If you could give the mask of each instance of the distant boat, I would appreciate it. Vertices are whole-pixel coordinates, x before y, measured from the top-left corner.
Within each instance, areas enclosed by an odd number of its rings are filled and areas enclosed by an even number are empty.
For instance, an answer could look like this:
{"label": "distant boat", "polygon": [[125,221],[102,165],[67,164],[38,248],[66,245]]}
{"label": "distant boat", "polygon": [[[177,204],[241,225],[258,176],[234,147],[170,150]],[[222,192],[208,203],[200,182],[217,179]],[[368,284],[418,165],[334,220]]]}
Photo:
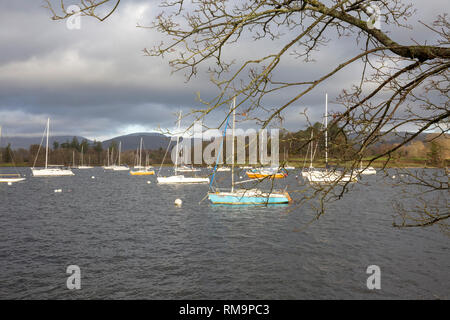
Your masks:
{"label": "distant boat", "polygon": [[[11,183],[18,182],[26,180],[26,178],[22,177],[19,173],[13,174],[9,173],[5,174],[0,173],[0,183]],[[2,132],[1,129],[1,125],[0,128],[0,141]]]}
{"label": "distant boat", "polygon": [[[64,166],[56,166],[58,165],[49,166],[48,163],[49,143],[48,145],[49,135],[50,119],[48,118],[46,130],[47,135],[46,136],[46,150],[45,167],[43,168],[35,168],[34,165],[31,169],[32,173],[34,177],[41,177],[62,176],[72,176],[75,174],[68,168],[61,168]],[[39,154],[36,155],[35,164],[37,159],[38,155]]]}
{"label": "distant boat", "polygon": [[130,175],[136,176],[149,175],[153,175],[155,174],[154,170],[151,170],[144,166],[142,166],[142,152],[143,138],[141,137],[140,141],[139,156],[138,165],[133,168],[134,169],[130,171]]}
{"label": "distant boat", "polygon": [[11,183],[18,182],[26,180],[27,179],[20,176],[22,175],[18,174],[0,174],[0,183]]}
{"label": "distant boat", "polygon": [[91,169],[94,167],[92,166],[85,166],[83,160],[83,145],[81,148],[81,165],[76,168],[79,169]]}
{"label": "distant boat", "polygon": [[252,179],[262,179],[266,178],[275,179],[281,179],[287,177],[287,173],[283,169],[273,168],[263,168],[261,169],[252,169],[246,172],[247,176]]}
{"label": "distant boat", "polygon": [[[157,182],[160,184],[188,184],[205,183],[209,183],[209,178],[205,177],[186,177],[183,175],[179,175],[176,173],[180,170],[178,170],[178,161],[179,155],[178,148],[179,142],[179,138],[177,135],[176,153],[176,157],[175,161],[174,170],[175,175],[166,177],[157,176]],[[181,111],[179,112],[178,123],[178,130],[180,130],[181,120]],[[168,148],[170,146],[170,142],[169,140],[169,144]],[[160,169],[161,171],[161,166]]]}
{"label": "distant boat", "polygon": [[[112,165],[110,165],[110,160],[109,151],[109,147],[107,150],[107,165],[103,166],[102,168],[106,170],[111,170],[115,167]],[[112,154],[112,151],[111,152]]]}
{"label": "distant boat", "polygon": [[118,165],[114,165],[112,168],[113,171],[127,171],[131,169],[127,166],[122,165],[120,164],[121,148],[121,140],[119,143],[119,150],[118,161]]}
{"label": "distant boat", "polygon": [[328,145],[327,130],[328,104],[327,95],[326,93],[325,116],[325,170],[320,170],[313,168],[312,164],[313,158],[313,132],[311,129],[311,135],[310,150],[311,158],[310,167],[302,172],[302,176],[311,183],[326,183],[353,182],[357,181],[356,175],[352,174],[345,174],[340,171],[334,171],[328,170]]}
{"label": "distant boat", "polygon": [[227,172],[231,171],[231,168],[227,167],[220,167],[215,171],[220,172]]}
{"label": "distant boat", "polygon": [[370,166],[363,169],[362,162],[360,162],[360,168],[355,170],[356,173],[360,175],[376,175],[377,173],[376,169]]}
{"label": "distant boat", "polygon": [[[231,183],[231,191],[222,191],[212,187],[212,183],[214,180],[214,171],[212,180],[210,184],[210,190],[207,194],[209,200],[214,204],[239,205],[256,205],[279,204],[284,204],[289,203],[292,201],[287,191],[277,191],[273,190],[269,192],[265,192],[255,188],[253,189],[235,189],[234,174],[234,153],[235,119],[235,99],[233,99],[232,114],[233,114],[232,137],[232,150]],[[226,131],[230,115],[228,115],[224,131],[224,136],[226,135]],[[220,148],[216,163],[216,169],[221,150]],[[246,182],[244,180],[240,183]]]}
{"label": "distant boat", "polygon": [[179,167],[175,170],[178,172],[198,172],[202,170],[199,168],[195,168],[191,166],[186,166],[184,165]]}

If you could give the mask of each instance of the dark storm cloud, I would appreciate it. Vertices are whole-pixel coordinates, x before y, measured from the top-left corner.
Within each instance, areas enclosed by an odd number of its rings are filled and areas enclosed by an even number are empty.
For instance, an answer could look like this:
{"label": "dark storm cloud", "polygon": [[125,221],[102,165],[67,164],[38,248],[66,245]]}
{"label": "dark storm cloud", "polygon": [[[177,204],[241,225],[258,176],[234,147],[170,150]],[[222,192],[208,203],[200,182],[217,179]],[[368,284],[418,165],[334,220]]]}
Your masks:
{"label": "dark storm cloud", "polygon": [[[135,28],[137,23],[148,25],[153,17],[161,11],[153,1],[126,1],[116,13],[103,23],[83,16],[81,30],[68,30],[64,21],[51,21],[49,12],[42,7],[43,2],[20,1],[3,1],[0,13],[0,42],[1,46],[0,63],[0,122],[11,134],[40,134],[48,116],[52,119],[52,131],[58,134],[77,134],[97,139],[140,130],[153,130],[159,126],[172,127],[175,119],[174,112],[181,108],[185,112],[199,105],[195,100],[195,92],[200,91],[203,97],[211,97],[216,92],[205,73],[199,72],[198,76],[186,84],[183,73],[172,74],[167,60],[142,56],[142,49],[160,42],[163,36],[151,30]],[[308,107],[312,121],[321,121],[324,104],[324,93],[328,92],[330,99],[330,109],[340,108],[331,101],[345,87],[359,81],[358,74],[360,66],[354,64],[313,91],[287,111],[289,115],[285,123],[288,129],[296,129],[306,123],[299,113]],[[306,64],[291,57],[284,60],[274,77],[281,79],[311,80],[323,74],[354,53],[354,40],[343,39],[333,42],[316,54],[317,63]],[[395,32],[392,36],[398,42],[410,42],[412,37],[418,40],[426,39],[427,29],[417,24],[417,20],[432,21],[444,4],[436,0],[436,5],[420,3],[417,15],[409,21],[415,25],[414,32],[405,32],[400,40]],[[230,49],[228,54],[239,61],[257,54],[275,52],[278,48],[276,42],[252,43],[250,39],[247,45]],[[268,106],[281,106],[296,92],[293,88],[278,96],[270,96],[264,103]],[[208,120],[212,124],[222,117],[224,113],[218,113]]]}

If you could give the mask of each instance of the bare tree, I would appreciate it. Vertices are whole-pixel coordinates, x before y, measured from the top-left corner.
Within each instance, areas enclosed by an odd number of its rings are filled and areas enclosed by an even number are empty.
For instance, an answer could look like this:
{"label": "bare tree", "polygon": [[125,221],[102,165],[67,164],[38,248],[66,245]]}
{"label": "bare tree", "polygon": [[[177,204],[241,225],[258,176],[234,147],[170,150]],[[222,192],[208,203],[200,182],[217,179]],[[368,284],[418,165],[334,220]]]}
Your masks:
{"label": "bare tree", "polygon": [[[233,98],[237,98],[236,108],[247,119],[255,119],[263,128],[283,121],[283,111],[297,103],[323,83],[352,66],[360,67],[359,80],[348,88],[344,88],[336,100],[346,111],[334,114],[330,125],[340,128],[333,133],[351,137],[351,153],[337,165],[346,165],[344,173],[352,173],[371,147],[382,142],[386,136],[398,135],[401,142],[371,157],[366,166],[382,158],[386,168],[395,152],[415,139],[420,133],[432,130],[447,138],[449,127],[449,85],[450,47],[449,23],[446,14],[437,16],[434,22],[422,23],[429,31],[433,44],[413,42],[401,43],[390,38],[389,34],[377,26],[377,21],[397,32],[410,27],[406,21],[414,14],[414,8],[400,0],[260,0],[248,1],[198,0],[187,3],[183,0],[161,2],[164,12],[157,16],[153,24],[142,28],[153,28],[168,36],[166,41],[143,51],[150,56],[169,56],[174,71],[184,71],[188,81],[204,67],[219,90],[217,96],[207,101],[197,96],[203,106],[193,112],[197,119],[202,119],[215,110],[229,105]],[[277,71],[284,60],[294,55],[300,65],[312,62],[320,50],[336,39],[354,39],[354,52],[323,74],[315,78],[290,81],[277,78]],[[448,218],[448,177],[446,171],[442,170],[431,176],[426,172],[404,172],[408,177],[406,184],[419,186],[444,199],[439,208],[429,207],[413,216],[398,206],[404,221],[395,226],[421,226],[438,223],[448,228],[444,220]],[[249,39],[256,41],[276,41],[279,45],[274,51],[238,61],[228,57],[227,49]],[[92,0],[79,2],[82,14],[104,20],[118,8],[120,0]],[[319,199],[318,218],[323,212],[324,203],[331,197],[340,199],[350,185],[337,182],[331,185],[313,187],[314,191],[300,200]],[[63,0],[57,13],[50,1],[45,1],[54,19],[66,19],[75,13],[66,11]],[[276,96],[282,104],[270,108],[269,98]],[[404,127],[414,128],[412,133],[401,133]],[[298,148],[302,148],[312,141],[306,140]],[[314,139],[324,139],[321,134]]]}

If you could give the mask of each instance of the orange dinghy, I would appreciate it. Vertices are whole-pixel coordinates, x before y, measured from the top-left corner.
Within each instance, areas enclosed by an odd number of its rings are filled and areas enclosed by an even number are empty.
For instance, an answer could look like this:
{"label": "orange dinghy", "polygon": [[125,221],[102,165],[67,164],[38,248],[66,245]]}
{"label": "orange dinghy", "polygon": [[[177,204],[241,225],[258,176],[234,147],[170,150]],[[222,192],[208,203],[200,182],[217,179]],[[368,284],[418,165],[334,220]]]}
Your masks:
{"label": "orange dinghy", "polygon": [[283,172],[276,172],[272,170],[252,170],[246,172],[247,176],[252,179],[261,179],[265,178],[276,179],[281,179],[286,177],[287,175],[287,173]]}
{"label": "orange dinghy", "polygon": [[130,171],[130,175],[136,176],[143,175],[153,175],[155,174],[154,170],[141,170],[137,171]]}

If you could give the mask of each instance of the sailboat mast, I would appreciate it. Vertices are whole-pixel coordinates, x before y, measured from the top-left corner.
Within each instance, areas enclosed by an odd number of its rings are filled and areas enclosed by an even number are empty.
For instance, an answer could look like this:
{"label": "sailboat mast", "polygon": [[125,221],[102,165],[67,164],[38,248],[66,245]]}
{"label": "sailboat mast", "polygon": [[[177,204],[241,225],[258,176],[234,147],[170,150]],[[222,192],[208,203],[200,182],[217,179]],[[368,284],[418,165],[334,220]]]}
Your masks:
{"label": "sailboat mast", "polygon": [[325,113],[325,167],[328,168],[328,147],[327,142],[328,138],[327,131],[327,127],[328,103],[328,96],[326,92],[326,96]]}
{"label": "sailboat mast", "polygon": [[139,166],[142,166],[142,147],[143,139],[141,136],[140,144],[139,159]]}
{"label": "sailboat mast", "polygon": [[232,159],[231,178],[231,192],[235,191],[234,190],[234,157],[235,159],[234,150],[234,145],[235,127],[235,97],[233,100],[233,118],[232,137]]}
{"label": "sailboat mast", "polygon": [[119,148],[118,163],[119,167],[121,163],[120,159],[121,151],[121,140],[119,143]]}
{"label": "sailboat mast", "polygon": [[48,150],[49,144],[48,146],[49,138],[49,121],[50,121],[48,117],[47,125],[47,129],[46,146],[46,153],[45,166],[46,170],[48,166]]}
{"label": "sailboat mast", "polygon": [[312,127],[311,134],[311,140],[310,147],[311,145],[310,160],[310,168],[313,168],[313,164],[312,166],[313,160],[313,129]]}
{"label": "sailboat mast", "polygon": [[[178,162],[179,152],[178,148],[179,140],[179,136],[177,133],[177,139],[176,150],[176,154],[175,169],[175,173],[177,170]],[[180,127],[182,112],[180,109],[179,113],[178,122],[178,131],[180,131]]]}

